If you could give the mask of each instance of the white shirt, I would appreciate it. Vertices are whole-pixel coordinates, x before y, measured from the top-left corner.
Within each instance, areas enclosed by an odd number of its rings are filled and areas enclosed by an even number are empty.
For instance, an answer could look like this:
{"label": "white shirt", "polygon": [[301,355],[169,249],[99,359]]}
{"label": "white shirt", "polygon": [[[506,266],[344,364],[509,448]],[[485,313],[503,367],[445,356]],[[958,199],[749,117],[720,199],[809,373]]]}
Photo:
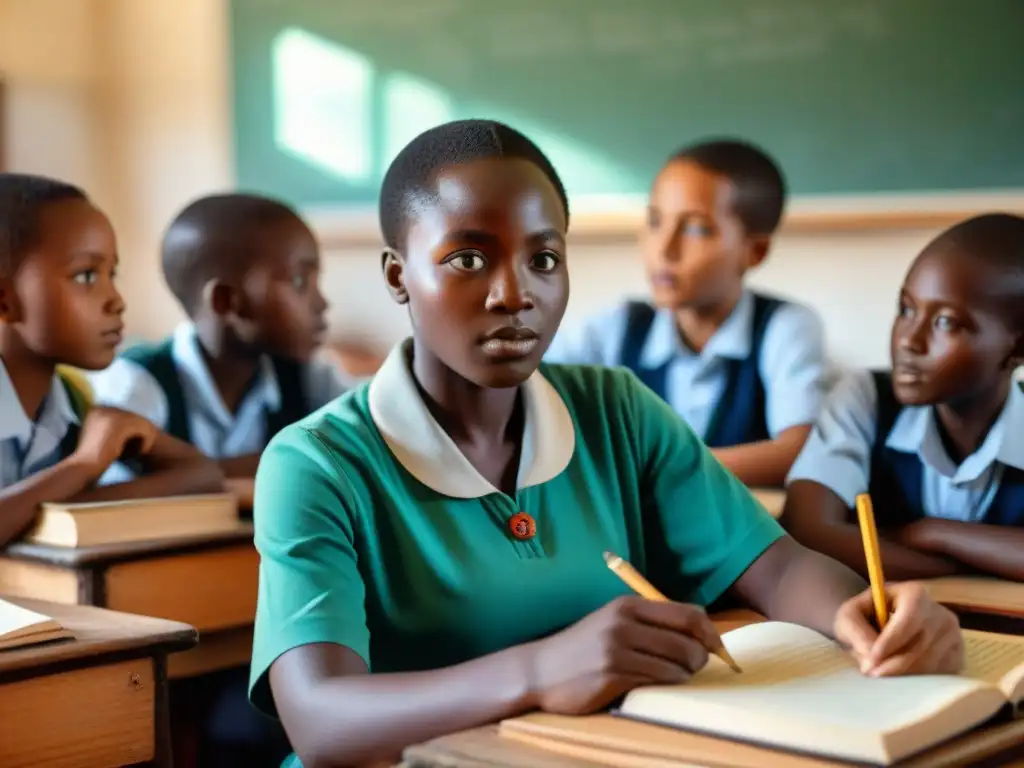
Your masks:
{"label": "white shirt", "polygon": [[[271,360],[265,356],[261,359],[256,381],[246,394],[233,415],[225,405],[199,349],[194,326],[185,322],[173,333],[171,353],[181,381],[192,444],[204,454],[216,459],[232,458],[261,452],[267,443],[266,415],[281,408],[281,393]],[[109,368],[90,377],[97,403],[129,410],[149,420],[162,429],[168,426],[169,409],[166,395],[160,383],[143,367],[127,359],[117,358]],[[304,376],[305,393],[312,412],[346,391],[346,383],[337,367],[325,361],[315,360],[305,367]]]}

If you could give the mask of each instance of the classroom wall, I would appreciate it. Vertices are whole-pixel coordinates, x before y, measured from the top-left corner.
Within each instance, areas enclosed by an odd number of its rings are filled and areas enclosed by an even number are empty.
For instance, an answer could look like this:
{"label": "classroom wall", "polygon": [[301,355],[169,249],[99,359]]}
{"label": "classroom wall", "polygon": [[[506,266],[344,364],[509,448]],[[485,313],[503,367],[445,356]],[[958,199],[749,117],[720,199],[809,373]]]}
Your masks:
{"label": "classroom wall", "polygon": [[[129,302],[128,323],[131,334],[154,337],[168,332],[182,316],[158,276],[157,246],[162,228],[178,206],[197,194],[231,185],[226,0],[0,0],[0,69],[10,82],[10,163],[14,169],[55,174],[85,185],[111,216],[119,233],[122,255],[121,281]],[[769,262],[751,278],[754,285],[795,297],[812,305],[824,316],[834,356],[845,364],[876,365],[885,362],[888,332],[898,287],[909,261],[935,231],[895,230],[815,234],[797,233],[780,237]],[[325,282],[334,330],[384,344],[400,338],[408,329],[404,311],[391,305],[379,276],[379,253],[372,245],[345,245],[333,231],[325,257]],[[572,291],[569,314],[571,320],[645,288],[633,242],[619,238],[602,241],[591,237],[570,247]]]}

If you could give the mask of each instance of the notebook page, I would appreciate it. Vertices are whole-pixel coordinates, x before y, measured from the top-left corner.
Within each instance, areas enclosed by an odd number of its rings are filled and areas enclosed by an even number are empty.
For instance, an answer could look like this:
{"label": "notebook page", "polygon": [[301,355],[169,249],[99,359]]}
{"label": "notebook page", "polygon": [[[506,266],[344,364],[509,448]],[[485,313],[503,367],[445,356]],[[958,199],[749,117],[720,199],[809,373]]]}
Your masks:
{"label": "notebook page", "polygon": [[53,620],[48,617],[1,599],[0,598],[0,638],[9,635],[19,634],[24,630],[34,627],[39,624],[48,623]]}
{"label": "notebook page", "polygon": [[724,706],[763,713],[767,707],[785,712],[787,716],[852,728],[885,731],[919,720],[977,687],[977,683],[962,676],[916,676],[876,679],[863,676],[851,656],[830,640],[808,628],[777,622],[767,622],[738,629],[722,636],[727,648],[744,671],[737,675],[716,657],[686,685],[686,697],[707,706]]}

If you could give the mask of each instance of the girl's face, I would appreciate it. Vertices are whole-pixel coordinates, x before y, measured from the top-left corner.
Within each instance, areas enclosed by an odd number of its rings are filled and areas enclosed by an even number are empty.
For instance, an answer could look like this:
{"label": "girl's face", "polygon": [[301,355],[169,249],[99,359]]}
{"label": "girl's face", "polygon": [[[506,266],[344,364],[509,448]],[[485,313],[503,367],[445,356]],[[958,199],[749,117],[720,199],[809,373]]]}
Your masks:
{"label": "girl's face", "polygon": [[397,301],[408,304],[418,350],[427,350],[458,375],[484,388],[517,387],[536,370],[564,315],[569,291],[565,239],[567,223],[559,195],[547,177],[533,164],[522,160],[494,159],[450,167],[438,174],[432,196],[417,200],[408,219],[404,252],[386,259],[385,272],[389,288]]}

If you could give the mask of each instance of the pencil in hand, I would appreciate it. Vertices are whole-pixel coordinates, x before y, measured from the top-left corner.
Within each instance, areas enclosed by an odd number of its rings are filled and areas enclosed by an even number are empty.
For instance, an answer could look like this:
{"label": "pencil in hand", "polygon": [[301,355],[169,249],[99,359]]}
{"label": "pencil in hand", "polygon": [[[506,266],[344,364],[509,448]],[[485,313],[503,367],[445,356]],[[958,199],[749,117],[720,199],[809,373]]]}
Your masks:
{"label": "pencil in hand", "polygon": [[[609,552],[604,552],[603,557],[610,570],[614,573],[629,587],[640,596],[653,601],[668,602],[668,598],[658,590],[626,561],[620,557]],[[738,674],[743,671],[728,652],[725,646],[715,649],[708,649],[717,656]]]}
{"label": "pencil in hand", "polygon": [[867,493],[856,496],[856,506],[865,554],[870,585],[879,632],[884,629],[889,619],[888,600],[885,590],[885,584],[880,549],[871,500]]}

